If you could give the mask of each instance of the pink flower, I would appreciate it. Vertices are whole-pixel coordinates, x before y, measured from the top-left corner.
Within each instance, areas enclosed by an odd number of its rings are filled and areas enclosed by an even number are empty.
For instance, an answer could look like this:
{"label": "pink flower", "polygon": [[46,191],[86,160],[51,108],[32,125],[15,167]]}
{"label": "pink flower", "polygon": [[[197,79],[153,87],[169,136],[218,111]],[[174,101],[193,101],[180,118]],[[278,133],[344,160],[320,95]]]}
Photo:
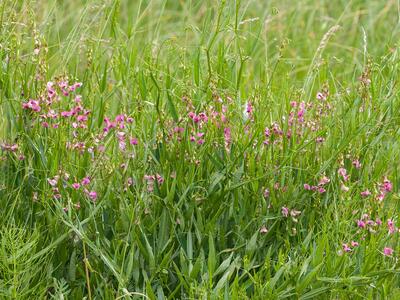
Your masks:
{"label": "pink flower", "polygon": [[29,101],[22,104],[22,108],[25,109],[31,109],[31,110],[36,112],[40,112],[41,108],[39,102],[39,101],[31,99]]}
{"label": "pink flower", "polygon": [[264,226],[262,226],[259,231],[262,235],[263,234],[268,233],[268,229]]}
{"label": "pink flower", "polygon": [[271,133],[269,128],[267,126],[264,131],[264,134],[266,138],[270,137]]}
{"label": "pink flower", "polygon": [[136,138],[130,138],[130,144],[133,145],[138,145],[138,139]]}
{"label": "pink flower", "polygon": [[360,220],[357,220],[357,226],[361,228],[365,228],[366,225],[364,221]]}
{"label": "pink flower", "polygon": [[391,182],[385,177],[383,184],[381,187],[381,190],[385,192],[387,192],[387,193],[392,191],[392,187],[393,187]]}
{"label": "pink flower", "polygon": [[77,121],[80,122],[86,122],[88,119],[86,115],[78,115],[77,117]]}
{"label": "pink flower", "polygon": [[74,183],[73,182],[72,187],[75,189],[79,189],[80,187],[80,183],[76,183],[78,182]]}
{"label": "pink flower", "polygon": [[344,243],[343,245],[342,243],[343,251],[347,252],[351,252],[351,248],[346,244]]}
{"label": "pink flower", "polygon": [[53,187],[55,187],[56,186],[58,181],[54,178],[52,179],[48,178],[50,179],[47,179],[48,183]]}
{"label": "pink flower", "polygon": [[388,219],[387,223],[389,234],[393,234],[395,231],[395,226],[393,220],[389,219]]}
{"label": "pink flower", "polygon": [[362,198],[363,197],[367,197],[371,195],[371,193],[368,189],[366,190],[362,192],[361,193]]}
{"label": "pink flower", "polygon": [[81,183],[83,184],[81,185],[86,185],[90,184],[91,180],[90,181],[90,177],[85,177],[83,178]]}
{"label": "pink flower", "polygon": [[353,166],[357,169],[360,169],[361,167],[361,162],[360,164],[359,160],[355,159],[357,160],[355,160],[352,162]]}
{"label": "pink flower", "polygon": [[330,182],[330,179],[326,176],[324,176],[320,179],[319,184],[320,185],[324,185]]}
{"label": "pink flower", "polygon": [[93,200],[94,202],[97,198],[97,193],[94,191],[90,191],[88,194],[89,198]]}
{"label": "pink flower", "polygon": [[309,191],[310,189],[311,191],[311,186],[308,184],[304,184],[303,187],[304,185],[304,189]]}
{"label": "pink flower", "polygon": [[379,202],[383,201],[385,197],[385,193],[384,192],[380,192],[376,197],[376,198]]}
{"label": "pink flower", "polygon": [[326,94],[319,92],[318,92],[316,96],[316,99],[321,101],[325,101],[327,97]]}
{"label": "pink flower", "polygon": [[319,193],[322,194],[326,192],[326,191],[323,187],[319,187],[318,190]]}
{"label": "pink flower", "polygon": [[289,213],[289,209],[286,207],[282,207],[281,210],[281,212],[284,217],[288,217]]}
{"label": "pink flower", "polygon": [[191,119],[195,119],[193,118],[197,115],[193,112],[189,112],[188,117]]}
{"label": "pink flower", "polygon": [[391,256],[393,254],[394,250],[392,248],[386,247],[383,249],[383,254],[386,256]]}
{"label": "pink flower", "polygon": [[343,177],[343,180],[346,181],[349,179],[349,175],[347,175],[347,170],[344,168],[339,168],[338,170],[338,174]]}
{"label": "pink flower", "polygon": [[229,146],[231,142],[231,129],[229,127],[225,127],[227,128],[224,128],[224,133],[225,147],[228,151],[229,147]]}
{"label": "pink flower", "polygon": [[359,243],[355,241],[351,241],[351,245],[352,247],[356,247],[359,246]]}
{"label": "pink flower", "polygon": [[265,198],[268,198],[270,194],[270,193],[269,189],[265,189],[263,194]]}
{"label": "pink flower", "polygon": [[68,117],[72,116],[72,112],[70,111],[62,111],[61,114],[62,117]]}
{"label": "pink flower", "polygon": [[205,123],[209,122],[208,121],[208,118],[206,114],[203,112],[202,111],[199,115],[199,118]]}

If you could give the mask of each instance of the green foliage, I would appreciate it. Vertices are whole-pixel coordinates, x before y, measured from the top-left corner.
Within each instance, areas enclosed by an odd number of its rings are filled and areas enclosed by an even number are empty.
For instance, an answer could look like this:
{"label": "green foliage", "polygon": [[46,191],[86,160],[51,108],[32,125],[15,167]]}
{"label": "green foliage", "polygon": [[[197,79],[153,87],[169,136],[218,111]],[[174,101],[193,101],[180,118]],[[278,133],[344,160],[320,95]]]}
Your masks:
{"label": "green foliage", "polygon": [[[400,250],[398,232],[389,235],[387,221],[392,219],[397,232],[399,204],[399,86],[399,4],[395,1],[257,1],[171,0],[103,1],[42,1],[8,0],[0,2],[0,140],[0,298],[12,299],[346,299],[371,298],[396,299],[400,296],[398,254]],[[39,117],[51,111],[45,102],[49,82],[53,82],[59,98],[50,107],[57,113],[73,110],[75,96],[82,95],[81,106],[89,111],[87,120],[73,124],[74,117]],[[112,128],[104,135],[105,117],[114,122],[116,115],[124,115],[124,128]],[[59,83],[83,82],[83,86],[63,97]],[[40,113],[21,107],[31,99],[39,99],[42,109]],[[377,200],[386,177],[393,184],[392,191],[385,192],[383,201]],[[195,122],[188,117],[189,113],[206,114],[209,120]],[[365,213],[373,224],[364,229],[356,226]],[[306,107],[305,122],[298,116],[301,101]],[[81,183],[84,177],[90,177],[90,183],[73,189],[72,183]],[[304,184],[325,188],[324,192],[306,190]],[[384,247],[395,249],[392,255],[383,255]],[[330,179],[330,183],[318,184],[324,175]],[[345,168],[349,179],[339,173],[339,168]],[[368,198],[360,195],[366,189],[372,193]],[[129,144],[129,138],[137,138],[137,145]],[[351,252],[344,252],[343,243],[351,247]],[[252,105],[252,114],[246,113],[248,103]],[[326,99],[315,99],[318,92]]]}

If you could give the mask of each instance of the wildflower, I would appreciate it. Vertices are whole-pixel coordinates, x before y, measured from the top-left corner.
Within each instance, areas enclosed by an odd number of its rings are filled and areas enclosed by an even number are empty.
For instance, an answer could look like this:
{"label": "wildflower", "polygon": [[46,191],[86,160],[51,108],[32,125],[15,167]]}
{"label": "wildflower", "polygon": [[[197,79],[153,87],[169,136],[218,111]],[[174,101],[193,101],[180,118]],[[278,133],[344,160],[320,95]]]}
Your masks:
{"label": "wildflower", "polygon": [[380,192],[376,197],[376,198],[379,202],[383,201],[385,197],[385,193],[384,192]]}
{"label": "wildflower", "polygon": [[161,184],[164,182],[164,179],[161,175],[157,174],[156,173],[156,178],[158,183]]}
{"label": "wildflower", "polygon": [[318,190],[319,193],[322,194],[326,192],[326,191],[323,187],[319,187]]}
{"label": "wildflower", "polygon": [[131,145],[138,145],[138,139],[136,138],[130,138],[130,140],[129,140]]}
{"label": "wildflower", "polygon": [[78,115],[77,117],[77,121],[80,122],[86,122],[88,119],[86,115]]}
{"label": "wildflower", "polygon": [[365,228],[366,226],[365,222],[361,220],[357,220],[357,226],[361,228]]}
{"label": "wildflower", "polygon": [[391,182],[385,177],[384,180],[383,184],[381,186],[381,191],[383,192],[387,192],[387,193],[392,191],[392,187],[393,187]]}
{"label": "wildflower", "polygon": [[351,249],[347,244],[343,243],[342,245],[343,251],[347,252],[351,252]]}
{"label": "wildflower", "polygon": [[84,177],[81,182],[82,185],[86,185],[90,184],[91,180],[90,177]]}
{"label": "wildflower", "polygon": [[289,209],[286,207],[282,207],[281,210],[281,212],[284,217],[288,217],[289,213]]}
{"label": "wildflower", "polygon": [[361,193],[362,198],[363,197],[367,197],[371,195],[371,193],[368,189],[366,190],[362,192]]}
{"label": "wildflower", "polygon": [[53,187],[55,187],[56,186],[58,181],[54,178],[52,179],[48,178],[50,179],[47,179],[48,183]]}
{"label": "wildflower", "polygon": [[327,95],[325,93],[319,92],[318,92],[316,96],[316,99],[321,101],[325,101],[327,99]]}
{"label": "wildflower", "polygon": [[389,234],[393,234],[395,231],[395,226],[393,220],[389,219],[388,219],[387,223]]}
{"label": "wildflower", "polygon": [[72,116],[73,113],[70,111],[62,111],[61,114],[62,117],[68,117]]}
{"label": "wildflower", "polygon": [[393,254],[394,250],[392,248],[386,247],[383,249],[383,254],[386,256],[391,256]]}
{"label": "wildflower", "polygon": [[227,128],[224,128],[224,133],[225,147],[227,151],[229,150],[229,146],[231,142],[231,129],[229,127],[225,127]]}
{"label": "wildflower", "polygon": [[348,181],[349,177],[349,175],[347,175],[347,170],[344,168],[339,168],[338,170],[338,174],[343,177],[344,182],[345,181]]}
{"label": "wildflower", "polygon": [[262,226],[259,231],[262,235],[263,234],[268,233],[268,229],[264,226]]}
{"label": "wildflower", "polygon": [[267,187],[264,191],[263,196],[266,198],[268,198],[270,194],[269,188],[268,190]]}
{"label": "wildflower", "polygon": [[324,185],[330,182],[330,179],[326,176],[324,176],[320,179],[319,184],[320,185]]}
{"label": "wildflower", "polygon": [[243,118],[246,122],[248,119],[252,119],[252,117],[253,108],[252,104],[249,102],[244,105],[243,116]]}
{"label": "wildflower", "polygon": [[29,101],[22,104],[22,108],[25,109],[31,109],[32,111],[39,112],[41,111],[41,107],[40,106],[39,101],[31,99]]}
{"label": "wildflower", "polygon": [[72,187],[75,189],[79,189],[81,185],[79,184],[81,183],[76,182],[72,184]]}
{"label": "wildflower", "polygon": [[308,184],[304,184],[303,186],[305,190],[311,190],[311,186]]}
{"label": "wildflower", "polygon": [[359,246],[359,243],[355,241],[351,241],[351,245],[352,247],[356,247]]}
{"label": "wildflower", "polygon": [[356,159],[355,161],[354,159],[352,163],[353,165],[356,169],[360,169],[361,167],[361,163],[359,162],[360,161]]}
{"label": "wildflower", "polygon": [[88,194],[89,198],[94,201],[97,199],[97,193],[94,191],[90,191]]}

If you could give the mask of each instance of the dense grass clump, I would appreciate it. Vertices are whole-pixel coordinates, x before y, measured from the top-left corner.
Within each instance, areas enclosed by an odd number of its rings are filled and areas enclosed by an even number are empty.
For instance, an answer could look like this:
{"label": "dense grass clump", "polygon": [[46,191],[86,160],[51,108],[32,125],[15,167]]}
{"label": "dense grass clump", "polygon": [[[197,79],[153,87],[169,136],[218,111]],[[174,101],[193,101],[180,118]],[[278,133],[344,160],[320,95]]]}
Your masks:
{"label": "dense grass clump", "polygon": [[309,1],[120,0],[48,1],[6,0],[0,2],[0,175],[0,299],[197,299],[398,299],[400,295],[399,199],[400,109],[399,70],[400,7],[398,1]]}

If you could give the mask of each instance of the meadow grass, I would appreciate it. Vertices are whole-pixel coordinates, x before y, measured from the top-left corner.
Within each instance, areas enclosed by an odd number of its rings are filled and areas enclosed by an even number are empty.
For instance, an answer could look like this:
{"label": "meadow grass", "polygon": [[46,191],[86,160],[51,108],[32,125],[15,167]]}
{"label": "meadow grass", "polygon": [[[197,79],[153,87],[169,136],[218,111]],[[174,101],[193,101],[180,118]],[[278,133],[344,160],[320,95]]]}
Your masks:
{"label": "meadow grass", "polygon": [[306,0],[293,1],[135,0],[51,0],[46,1],[6,0],[0,2],[0,147],[0,299],[396,299],[400,298],[399,233],[399,192],[400,107],[399,74],[400,3],[395,0],[382,1]]}

